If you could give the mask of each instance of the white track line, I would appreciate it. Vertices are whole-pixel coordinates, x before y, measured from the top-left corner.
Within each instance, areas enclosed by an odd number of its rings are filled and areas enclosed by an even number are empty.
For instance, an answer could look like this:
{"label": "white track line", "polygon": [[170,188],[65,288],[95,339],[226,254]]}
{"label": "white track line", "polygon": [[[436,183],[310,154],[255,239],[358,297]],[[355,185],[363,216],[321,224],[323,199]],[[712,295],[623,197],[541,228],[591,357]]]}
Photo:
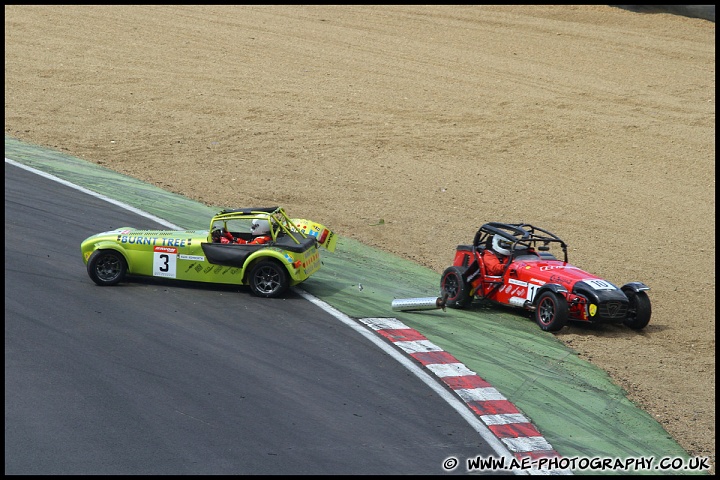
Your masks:
{"label": "white track line", "polygon": [[[495,452],[500,457],[512,458],[513,454],[507,446],[495,436],[481,420],[461,401],[449,392],[434,378],[407,357],[394,348],[378,335],[365,328],[357,321],[300,288],[294,288],[293,290],[307,300],[316,305],[362,335],[405,367],[422,381],[458,412]],[[5,162],[105,201],[152,220],[171,229],[182,230],[179,226],[127,204],[118,201],[50,174],[25,165],[5,157]],[[547,474],[547,471],[539,472],[520,470],[512,470],[516,474],[525,474],[536,473]],[[402,323],[398,322],[402,327],[407,328]]]}

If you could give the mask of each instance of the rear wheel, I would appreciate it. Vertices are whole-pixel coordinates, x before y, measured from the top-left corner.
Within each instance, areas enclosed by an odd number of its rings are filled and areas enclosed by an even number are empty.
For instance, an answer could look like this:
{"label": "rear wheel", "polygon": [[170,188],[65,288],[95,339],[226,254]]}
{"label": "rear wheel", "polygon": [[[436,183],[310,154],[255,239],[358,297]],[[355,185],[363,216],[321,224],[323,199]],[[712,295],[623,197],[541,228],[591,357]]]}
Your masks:
{"label": "rear wheel", "polygon": [[108,286],[115,285],[123,280],[127,271],[127,265],[125,259],[122,254],[114,250],[97,250],[93,252],[88,260],[87,267],[88,274],[93,281],[98,285],[103,286]]}
{"label": "rear wheel", "polygon": [[255,264],[252,268],[249,274],[249,283],[251,291],[255,296],[270,298],[278,297],[285,293],[289,287],[289,278],[287,270],[279,263],[273,260],[262,260]]}
{"label": "rear wheel", "polygon": [[567,300],[563,296],[550,291],[545,291],[539,296],[535,312],[535,320],[542,330],[550,332],[558,331],[564,327],[568,321],[569,311]]}
{"label": "rear wheel", "polygon": [[467,307],[471,302],[473,298],[469,295],[470,289],[470,285],[464,279],[462,273],[462,269],[456,266],[451,266],[445,270],[441,278],[441,291],[443,295],[447,294],[447,299],[445,305],[449,307],[461,309]]}
{"label": "rear wheel", "polygon": [[643,291],[637,292],[630,290],[624,291],[629,301],[628,314],[623,323],[630,328],[637,330],[643,329],[649,323],[651,316],[651,303],[647,293]]}

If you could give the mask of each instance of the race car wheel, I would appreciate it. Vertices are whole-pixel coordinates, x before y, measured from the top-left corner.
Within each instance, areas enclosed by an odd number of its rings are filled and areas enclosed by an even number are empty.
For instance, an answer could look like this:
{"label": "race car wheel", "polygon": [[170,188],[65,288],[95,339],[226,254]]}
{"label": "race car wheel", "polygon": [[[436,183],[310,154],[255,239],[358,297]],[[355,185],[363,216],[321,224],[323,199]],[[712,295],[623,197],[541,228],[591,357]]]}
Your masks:
{"label": "race car wheel", "polygon": [[114,250],[97,250],[91,254],[87,264],[87,270],[90,277],[97,285],[104,286],[108,286],[115,285],[124,279],[127,269],[127,265],[125,259],[122,254]]}
{"label": "race car wheel", "polygon": [[649,298],[645,291],[636,292],[632,290],[625,290],[624,292],[628,298],[629,302],[628,314],[623,323],[630,328],[637,330],[643,329],[649,323],[651,315],[651,304]]}
{"label": "race car wheel", "polygon": [[470,290],[470,285],[463,279],[462,270],[456,266],[451,266],[445,270],[441,278],[441,291],[443,295],[447,293],[447,299],[445,305],[448,307],[460,309],[467,307],[471,303],[472,299],[469,294]]}
{"label": "race car wheel", "polygon": [[568,320],[569,312],[567,301],[563,296],[550,291],[545,291],[539,296],[535,313],[535,320],[542,330],[550,332],[558,331],[565,326]]}
{"label": "race car wheel", "polygon": [[255,296],[270,298],[278,297],[285,293],[289,287],[289,279],[287,270],[278,262],[274,260],[262,260],[255,264],[252,268],[249,274],[249,284],[252,292]]}

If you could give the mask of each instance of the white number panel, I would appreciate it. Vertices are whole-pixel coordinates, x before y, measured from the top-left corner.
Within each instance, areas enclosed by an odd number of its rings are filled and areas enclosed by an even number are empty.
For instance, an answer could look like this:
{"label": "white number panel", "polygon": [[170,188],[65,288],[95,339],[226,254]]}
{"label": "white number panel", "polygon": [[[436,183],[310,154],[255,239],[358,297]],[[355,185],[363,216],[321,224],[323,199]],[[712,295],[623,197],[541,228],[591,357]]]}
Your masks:
{"label": "white number panel", "polygon": [[157,246],[154,248],[153,267],[153,275],[156,276],[172,278],[176,278],[177,248],[173,247],[167,247]]}
{"label": "white number panel", "polygon": [[596,290],[614,290],[618,289],[614,285],[607,281],[600,279],[586,279],[582,281],[589,285]]}
{"label": "white number panel", "polygon": [[528,282],[527,287],[527,295],[526,299],[532,302],[533,301],[537,291],[540,287],[540,285],[536,285]]}

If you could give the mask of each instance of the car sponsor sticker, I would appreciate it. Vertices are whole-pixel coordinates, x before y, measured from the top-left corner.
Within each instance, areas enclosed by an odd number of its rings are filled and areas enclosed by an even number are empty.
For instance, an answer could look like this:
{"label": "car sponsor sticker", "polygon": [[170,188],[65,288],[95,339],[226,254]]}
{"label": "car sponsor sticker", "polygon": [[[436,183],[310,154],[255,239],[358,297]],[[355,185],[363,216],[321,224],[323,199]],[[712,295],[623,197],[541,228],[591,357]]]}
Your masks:
{"label": "car sponsor sticker", "polygon": [[118,240],[119,242],[124,244],[147,245],[157,246],[157,245],[173,247],[185,247],[191,245],[192,241],[187,239],[173,238],[167,238],[153,237],[138,235],[119,235]]}
{"label": "car sponsor sticker", "polygon": [[570,265],[545,265],[538,268],[542,271],[552,270],[559,269],[578,269],[578,267]]}
{"label": "car sponsor sticker", "polygon": [[305,219],[293,219],[294,226],[300,231],[309,236],[315,237],[318,242],[325,247],[329,252],[334,252],[337,241],[337,237],[331,231],[321,224]]}
{"label": "car sponsor sticker", "polygon": [[205,257],[204,256],[190,255],[181,255],[183,254],[177,256],[181,260],[188,260],[201,261],[205,261]]}
{"label": "car sponsor sticker", "polygon": [[551,283],[564,283],[568,285],[571,285],[572,281],[561,276],[557,275],[551,275],[549,279],[550,284]]}

